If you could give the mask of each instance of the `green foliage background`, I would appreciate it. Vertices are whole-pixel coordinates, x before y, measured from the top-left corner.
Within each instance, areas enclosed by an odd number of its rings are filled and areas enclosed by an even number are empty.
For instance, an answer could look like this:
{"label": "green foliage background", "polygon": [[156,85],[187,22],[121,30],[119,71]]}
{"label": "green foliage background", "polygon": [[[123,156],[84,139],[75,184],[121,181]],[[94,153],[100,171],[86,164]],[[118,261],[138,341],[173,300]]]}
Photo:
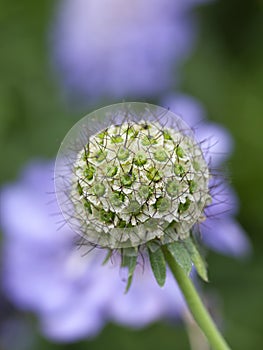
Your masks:
{"label": "green foliage background", "polygon": [[[230,130],[235,140],[235,151],[228,165],[231,172],[231,181],[239,195],[241,205],[239,219],[251,239],[254,249],[253,256],[247,261],[238,261],[212,253],[208,256],[211,283],[207,290],[216,289],[222,304],[226,336],[233,349],[245,350],[262,348],[263,340],[263,304],[262,300],[263,286],[263,257],[262,253],[263,245],[263,179],[262,174],[263,160],[263,3],[259,0],[245,1],[226,0],[199,7],[196,11],[201,24],[201,34],[195,52],[183,67],[182,90],[200,99],[207,108],[209,119],[223,124]],[[54,74],[51,69],[48,42],[51,20],[56,2],[49,0],[36,1],[30,0],[0,0],[0,157],[1,161],[0,182],[5,183],[15,179],[25,163],[35,157],[53,158],[65,133],[81,116],[78,112],[70,110],[61,97]],[[92,340],[66,345],[53,344],[42,338],[38,332],[32,315],[18,314],[32,329],[28,350],[39,349],[91,349],[96,350],[108,348],[121,349],[188,349],[189,344],[183,327],[160,323],[151,326],[144,330],[136,331],[109,324],[98,337]]]}

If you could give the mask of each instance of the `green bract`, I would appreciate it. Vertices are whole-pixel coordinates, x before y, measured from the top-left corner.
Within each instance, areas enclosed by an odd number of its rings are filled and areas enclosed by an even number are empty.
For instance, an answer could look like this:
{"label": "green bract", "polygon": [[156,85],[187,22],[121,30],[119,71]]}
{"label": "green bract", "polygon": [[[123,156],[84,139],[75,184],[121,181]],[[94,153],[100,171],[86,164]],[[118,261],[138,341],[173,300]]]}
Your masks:
{"label": "green bract", "polygon": [[[72,227],[91,243],[110,248],[135,247],[155,239],[161,244],[165,244],[188,237],[190,230],[194,224],[202,220],[204,208],[210,200],[208,187],[209,171],[199,146],[194,139],[188,127],[176,116],[160,107],[143,104],[120,104],[100,110],[112,121],[100,128],[97,132],[91,133],[85,139],[82,137],[75,153],[69,157],[71,161],[69,170],[66,178],[57,180],[57,187],[64,195],[57,195],[65,216]],[[165,119],[170,113],[177,122],[173,125],[167,126],[167,122],[162,122],[162,118],[158,118],[156,111],[166,112]],[[66,161],[61,155],[57,161],[57,169],[63,162],[67,168]],[[80,124],[77,130],[81,133],[87,126],[80,128]],[[65,155],[66,149],[63,144],[62,149]],[[75,129],[72,132],[78,140]]]}

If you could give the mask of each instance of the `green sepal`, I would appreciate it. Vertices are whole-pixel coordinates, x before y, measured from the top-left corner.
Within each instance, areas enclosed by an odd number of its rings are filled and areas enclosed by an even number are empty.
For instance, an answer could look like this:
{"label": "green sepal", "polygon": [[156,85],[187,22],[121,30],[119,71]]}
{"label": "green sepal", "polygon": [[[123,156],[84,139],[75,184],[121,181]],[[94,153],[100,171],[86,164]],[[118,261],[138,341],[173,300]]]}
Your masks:
{"label": "green sepal", "polygon": [[198,274],[204,281],[208,282],[208,278],[206,262],[199,251],[198,247],[195,242],[192,236],[189,236],[188,238],[171,243],[167,244],[167,248],[175,260],[183,269],[188,276],[191,272],[192,264],[194,265]]}
{"label": "green sepal", "polygon": [[126,248],[122,249],[122,262],[121,266],[123,267],[127,267],[128,269],[128,276],[127,283],[125,291],[125,293],[127,293],[131,285],[135,268],[136,266],[138,254],[138,251],[134,248]]}
{"label": "green sepal", "polygon": [[109,249],[107,254],[102,264],[102,265],[106,265],[107,263],[111,257],[113,252],[113,250]]}
{"label": "green sepal", "polygon": [[147,243],[149,258],[152,270],[154,275],[157,282],[161,287],[164,286],[166,278],[166,261],[163,253],[161,248],[158,244],[151,242]]}
{"label": "green sepal", "polygon": [[183,241],[176,241],[172,243],[166,245],[170,253],[175,260],[181,267],[187,275],[189,275],[191,271],[192,267],[192,261],[191,259],[188,251],[183,243]]}
{"label": "green sepal", "polygon": [[207,266],[206,262],[201,254],[199,250],[199,248],[192,237],[191,236],[189,237],[183,241],[186,248],[195,267],[198,274],[203,280],[207,282],[209,281],[207,271]]}

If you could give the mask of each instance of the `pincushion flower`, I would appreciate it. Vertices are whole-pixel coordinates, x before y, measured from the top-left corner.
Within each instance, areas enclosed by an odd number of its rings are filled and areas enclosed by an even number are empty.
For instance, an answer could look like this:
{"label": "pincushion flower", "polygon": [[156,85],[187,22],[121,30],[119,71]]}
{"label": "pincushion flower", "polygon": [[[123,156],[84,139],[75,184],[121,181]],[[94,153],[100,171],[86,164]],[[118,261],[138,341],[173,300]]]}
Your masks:
{"label": "pincushion flower", "polygon": [[[202,220],[202,211],[210,199],[208,188],[209,172],[200,148],[188,134],[190,129],[167,111],[159,107],[137,103],[108,106],[98,113],[103,114],[110,114],[111,119],[117,118],[119,123],[105,128],[87,138],[87,143],[82,146],[83,139],[79,143],[80,149],[76,146],[76,158],[74,164],[69,163],[69,158],[75,157],[70,146],[73,141],[71,136],[81,132],[83,138],[86,131],[92,129],[91,121],[92,115],[85,118],[75,125],[64,141],[58,156],[55,178],[58,199],[65,218],[73,228],[85,238],[91,243],[110,248],[136,247],[155,238],[162,244],[183,238],[189,235],[189,231],[196,222]],[[169,118],[173,118],[174,127],[161,126],[169,122]],[[137,113],[138,121],[130,119]],[[72,179],[66,175],[73,170]],[[159,121],[154,121],[155,116],[161,117]]]}
{"label": "pincushion flower", "polygon": [[[52,164],[35,162],[28,166],[19,182],[5,187],[1,192],[1,219],[4,236],[3,246],[4,284],[7,296],[17,305],[26,310],[34,311],[39,315],[44,333],[51,338],[63,341],[68,341],[91,335],[96,334],[107,320],[111,320],[135,327],[140,327],[160,318],[182,315],[185,310],[184,301],[178,289],[174,289],[175,285],[169,270],[167,271],[166,284],[161,290],[153,279],[146,261],[144,270],[138,265],[135,271],[133,284],[128,294],[123,295],[123,283],[120,278],[118,268],[108,265],[100,266],[105,254],[102,250],[96,250],[84,257],[72,247],[73,232],[65,224],[58,232],[56,223],[57,218],[51,217],[49,213],[56,213],[58,209],[56,203],[46,205],[48,199],[47,192],[53,192],[52,175]],[[218,229],[209,234],[212,239],[207,239],[208,235],[204,235],[204,240],[209,245],[213,241],[212,248],[226,249],[227,253],[243,254],[250,247],[247,239],[238,225],[234,226],[235,222],[233,216],[235,210],[227,211],[231,204],[236,205],[236,197],[232,198],[234,192],[219,191],[218,202],[221,194],[225,196],[217,215],[213,215],[205,221],[204,225],[209,220],[212,227],[219,222],[226,228],[228,239],[223,240]],[[182,114],[187,110],[193,121],[202,111],[194,100],[180,96],[175,98],[177,108],[176,112]],[[226,144],[221,144],[222,149],[225,153],[229,144],[229,137],[225,130],[215,125],[203,124],[202,135],[206,139],[212,135],[216,138],[220,129],[220,136],[224,133]],[[198,124],[194,120],[192,124],[198,133]],[[214,125],[213,132],[206,136],[205,130],[211,130]],[[212,205],[208,208],[219,208]],[[231,225],[227,226],[230,219]],[[235,240],[229,238],[234,236]]]}
{"label": "pincushion flower", "polygon": [[[209,171],[199,146],[195,141],[190,128],[176,115],[160,107],[144,103],[133,102],[113,105],[100,109],[83,118],[72,128],[63,141],[56,160],[55,181],[57,198],[63,215],[73,230],[84,238],[85,243],[110,249],[110,256],[115,248],[121,252],[123,265],[129,268],[127,291],[130,287],[140,250],[148,249],[152,269],[159,285],[163,287],[166,277],[166,265],[162,249],[166,247],[177,260],[177,249],[185,252],[188,262],[184,269],[189,273],[193,262],[202,278],[207,280],[207,276],[205,266],[190,235],[193,226],[204,219],[204,209],[211,199],[209,192]],[[183,240],[184,246],[179,244]]]}
{"label": "pincushion flower", "polygon": [[191,11],[196,5],[205,1],[146,0],[142,1],[100,0],[64,0],[59,3],[52,30],[53,61],[63,83],[63,88],[79,101],[90,101],[102,98],[118,98],[156,96],[161,92],[166,91],[174,82],[173,72],[177,70],[175,80],[179,80],[177,68],[190,52],[194,44],[197,31],[195,20]]}

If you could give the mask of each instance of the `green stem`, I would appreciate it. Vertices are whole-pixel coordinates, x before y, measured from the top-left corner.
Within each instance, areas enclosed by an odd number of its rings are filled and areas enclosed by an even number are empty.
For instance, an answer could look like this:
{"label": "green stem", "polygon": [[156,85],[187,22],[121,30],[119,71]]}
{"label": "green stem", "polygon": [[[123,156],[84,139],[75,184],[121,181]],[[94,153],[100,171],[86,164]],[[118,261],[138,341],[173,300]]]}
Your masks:
{"label": "green stem", "polygon": [[203,304],[191,280],[184,271],[178,264],[172,256],[166,246],[163,246],[162,248],[167,262],[182,292],[184,296],[190,310],[195,320],[207,338],[214,350],[230,350],[230,348],[227,344],[214,323]]}

